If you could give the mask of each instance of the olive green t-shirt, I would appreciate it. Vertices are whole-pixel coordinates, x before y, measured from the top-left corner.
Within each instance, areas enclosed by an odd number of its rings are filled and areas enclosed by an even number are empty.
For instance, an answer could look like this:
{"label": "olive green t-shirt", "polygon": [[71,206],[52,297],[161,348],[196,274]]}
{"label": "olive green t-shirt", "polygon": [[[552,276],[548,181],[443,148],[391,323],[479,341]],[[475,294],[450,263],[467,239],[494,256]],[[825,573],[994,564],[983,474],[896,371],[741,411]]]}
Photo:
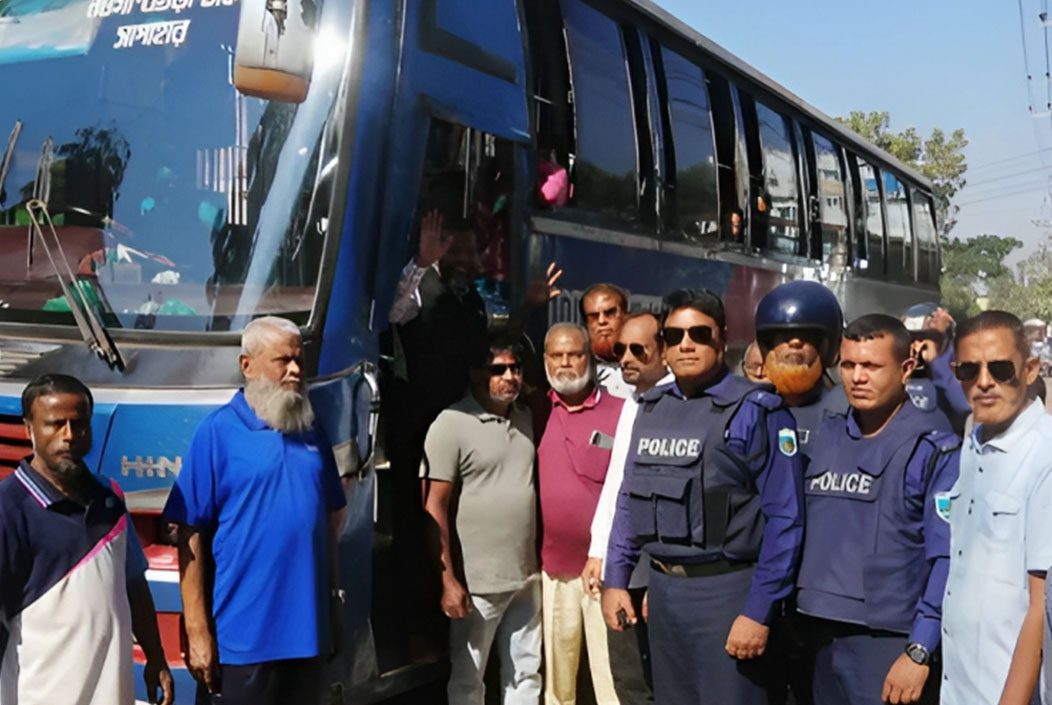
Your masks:
{"label": "olive green t-shirt", "polygon": [[531,414],[524,408],[513,404],[508,418],[486,412],[470,392],[439,414],[429,429],[425,442],[425,459],[421,473],[432,480],[446,481],[454,484],[451,512],[455,521],[455,536],[450,537],[455,546],[459,543],[466,589],[473,594],[490,594],[517,590],[539,570],[536,549],[536,498],[534,480],[535,448],[533,442]]}

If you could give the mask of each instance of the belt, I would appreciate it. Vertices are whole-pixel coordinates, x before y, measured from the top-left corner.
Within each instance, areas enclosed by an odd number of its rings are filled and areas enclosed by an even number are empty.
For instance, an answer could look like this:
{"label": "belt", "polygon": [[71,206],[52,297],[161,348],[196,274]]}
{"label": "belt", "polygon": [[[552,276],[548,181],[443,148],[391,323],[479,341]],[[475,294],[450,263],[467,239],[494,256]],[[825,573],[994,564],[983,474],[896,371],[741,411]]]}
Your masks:
{"label": "belt", "polygon": [[724,559],[711,562],[692,564],[682,564],[668,563],[651,557],[651,566],[656,570],[666,575],[677,577],[706,577],[727,574],[751,568],[756,564],[750,561],[731,561]]}

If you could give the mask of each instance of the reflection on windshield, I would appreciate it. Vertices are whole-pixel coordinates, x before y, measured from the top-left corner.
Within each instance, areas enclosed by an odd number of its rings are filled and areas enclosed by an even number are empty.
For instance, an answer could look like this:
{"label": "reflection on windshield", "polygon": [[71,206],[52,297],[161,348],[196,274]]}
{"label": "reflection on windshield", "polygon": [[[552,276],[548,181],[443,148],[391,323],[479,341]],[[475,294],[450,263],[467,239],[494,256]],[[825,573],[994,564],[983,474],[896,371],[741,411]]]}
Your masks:
{"label": "reflection on windshield", "polygon": [[[324,141],[340,78],[338,70],[318,68],[307,101],[298,105],[273,103],[240,95],[230,82],[238,15],[237,0],[0,0],[0,79],[11,88],[0,107],[0,138],[22,123],[5,183],[0,185],[0,321],[74,324],[58,281],[30,232],[26,203],[34,197],[46,202],[69,266],[96,293],[95,308],[109,327],[180,330],[224,330],[241,327],[250,317],[270,312],[305,322],[315,298],[328,205],[328,193],[312,196],[319,164],[332,158]],[[347,26],[345,2],[326,2],[321,24]]]}

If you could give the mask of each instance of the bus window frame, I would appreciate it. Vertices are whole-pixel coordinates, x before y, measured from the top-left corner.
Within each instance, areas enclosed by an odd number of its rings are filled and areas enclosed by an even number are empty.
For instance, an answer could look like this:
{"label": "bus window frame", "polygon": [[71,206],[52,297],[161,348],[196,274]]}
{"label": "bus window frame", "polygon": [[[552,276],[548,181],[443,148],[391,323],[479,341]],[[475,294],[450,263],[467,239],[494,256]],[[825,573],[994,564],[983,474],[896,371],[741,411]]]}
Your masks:
{"label": "bus window frame", "polygon": [[[744,111],[747,116],[747,142],[753,142],[753,152],[749,153],[750,171],[750,211],[754,208],[758,210],[758,199],[764,197],[766,216],[757,218],[761,223],[768,217],[772,206],[767,197],[766,180],[767,164],[766,153],[760,135],[757,102],[781,118],[786,128],[786,137],[790,144],[790,154],[794,161],[794,171],[797,181],[797,191],[796,198],[798,210],[797,223],[798,233],[795,253],[780,252],[770,248],[765,227],[761,237],[762,244],[750,243],[754,251],[768,258],[794,261],[807,259],[805,243],[807,228],[803,211],[805,190],[804,173],[801,169],[799,135],[799,122],[784,112],[758,99],[747,91],[738,86],[738,92],[744,96],[747,106]],[[751,237],[755,237],[757,229],[753,227]],[[753,164],[754,153],[758,158],[757,164]],[[759,173],[755,169],[758,165]]]}
{"label": "bus window frame", "polygon": [[[932,248],[926,251],[934,258],[934,262],[922,262],[921,241],[919,233],[915,222],[913,229],[916,246],[916,280],[917,284],[938,285],[941,272],[941,254],[940,241],[935,214],[934,200],[932,196],[925,192],[918,186],[910,182],[907,187],[910,203],[910,210],[911,218],[916,220],[918,216],[916,200],[927,206],[930,223],[932,239]],[[922,263],[926,272],[922,278]]]}
{"label": "bus window frame", "polygon": [[821,131],[804,127],[805,137],[806,155],[813,193],[809,196],[809,213],[812,218],[810,244],[817,260],[825,264],[823,248],[823,230],[825,226],[824,213],[825,206],[822,201],[817,164],[818,156],[815,141],[816,135],[832,146],[832,153],[837,162],[839,173],[839,181],[844,190],[843,210],[846,218],[845,232],[848,262],[853,263],[852,210],[849,204],[852,196],[850,185],[851,180],[844,159],[844,150],[838,142]]}
{"label": "bus window frame", "polygon": [[[916,266],[913,242],[914,237],[912,223],[912,209],[909,197],[909,182],[894,170],[890,169],[880,169],[881,200],[885,218],[884,231],[886,270],[886,276],[892,281],[898,283],[916,283]],[[904,226],[907,230],[902,239],[902,250],[899,263],[895,271],[891,270],[890,244],[890,224],[888,219],[889,207],[889,200],[887,196],[887,185],[884,180],[888,177],[894,179],[903,193],[906,211],[906,217]],[[907,264],[907,251],[911,261]]]}

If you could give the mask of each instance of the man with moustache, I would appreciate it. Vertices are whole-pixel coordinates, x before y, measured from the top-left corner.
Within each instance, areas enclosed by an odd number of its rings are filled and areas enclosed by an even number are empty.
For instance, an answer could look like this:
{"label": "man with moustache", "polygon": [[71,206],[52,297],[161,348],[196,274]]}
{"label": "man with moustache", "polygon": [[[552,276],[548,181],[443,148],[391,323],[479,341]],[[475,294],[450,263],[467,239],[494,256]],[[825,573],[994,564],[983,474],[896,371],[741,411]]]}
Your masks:
{"label": "man with moustache", "polygon": [[763,658],[771,622],[792,590],[803,532],[801,488],[802,470],[793,420],[779,397],[729,372],[724,362],[726,319],[722,301],[710,291],[681,290],[667,297],[664,323],[665,359],[676,380],[646,392],[636,420],[608,551],[603,606],[604,615],[612,630],[636,622],[636,611],[625,590],[643,547],[651,557],[648,618],[655,700],[665,705],[759,705],[767,703],[767,668]]}
{"label": "man with moustache", "polygon": [[796,420],[799,447],[805,457],[809,455],[811,435],[828,413],[846,411],[848,405],[841,388],[833,383],[825,372],[836,364],[844,320],[836,296],[826,287],[816,282],[794,281],[780,285],[763,297],[758,305],[755,319],[757,344],[763,360],[763,378],[775,387]]}
{"label": "man with moustache", "polygon": [[632,388],[623,380],[618,362],[613,353],[613,346],[618,339],[619,331],[628,312],[629,296],[625,290],[613,284],[607,283],[597,283],[586,289],[582,296],[580,304],[581,315],[584,320],[590,337],[592,353],[596,361],[598,382],[615,396],[625,399],[631,397]]}
{"label": "man with moustache", "polygon": [[[625,401],[617,422],[610,462],[590,529],[591,538],[587,561],[581,575],[582,585],[595,600],[600,597],[604,565],[618,494],[622,484],[634,422],[644,394],[659,384],[671,383],[673,379],[664,362],[660,320],[652,312],[638,312],[625,317],[614,353],[620,359],[623,378],[626,383],[633,385],[632,398]],[[648,637],[645,621],[637,621],[633,629],[609,630],[607,637],[614,687],[621,705],[636,705],[653,702]],[[640,614],[646,590],[649,568],[648,561],[641,560],[633,572],[627,591],[636,614]]]}
{"label": "man with moustache", "polygon": [[851,411],[826,418],[815,431],[805,478],[807,529],[798,580],[797,610],[808,618],[803,626],[815,650],[814,695],[815,705],[880,705],[884,703],[935,703],[938,699],[938,675],[931,676],[932,659],[940,644],[941,603],[949,562],[950,525],[940,509],[957,478],[960,441],[941,412],[927,412],[911,404],[905,387],[914,366],[908,330],[895,317],[871,313],[848,325],[840,349],[840,373]]}
{"label": "man with moustache", "polygon": [[0,702],[27,705],[131,705],[135,700],[132,655],[132,634],[147,656],[144,673],[149,701],[171,705],[174,685],[161,645],[152,598],[145,576],[147,565],[117,483],[89,471],[83,459],[92,447],[92,394],[78,379],[63,374],[46,374],[33,379],[22,392],[22,415],[34,451],[0,485],[0,648],[3,652],[0,670]]}
{"label": "man with moustache", "polygon": [[541,592],[536,553],[536,508],[533,429],[529,410],[516,403],[523,386],[522,358],[518,346],[500,334],[493,334],[476,352],[467,393],[440,414],[428,431],[422,468],[424,504],[431,526],[431,553],[440,570],[442,587],[441,608],[451,621],[449,638],[451,670],[447,688],[449,704],[482,705],[485,701],[484,676],[492,649],[498,653],[504,705],[539,705],[541,690]]}
{"label": "man with moustache", "polygon": [[291,702],[312,702],[320,696],[324,657],[329,654],[330,619],[336,620],[344,596],[337,583],[336,538],[341,511],[346,502],[330,447],[316,429],[304,379],[302,342],[298,326],[285,319],[267,316],[252,321],[243,332],[239,364],[246,383],[230,402],[204,418],[195,432],[183,466],[163,513],[179,526],[180,589],[188,644],[186,664],[198,683],[197,704],[280,705]]}
{"label": "man with moustache", "polygon": [[943,705],[971,705],[975,703],[1026,704],[1033,699],[1041,660],[1046,574],[1052,561],[1052,420],[1040,402],[1031,399],[1027,388],[1038,377],[1039,361],[1031,355],[1020,319],[1009,313],[992,309],[967,320],[957,328],[955,374],[971,406],[974,426],[962,447],[960,477],[945,501],[951,532],[951,557],[943,609],[943,677],[941,695]]}
{"label": "man with moustache", "polygon": [[537,450],[540,511],[543,536],[541,548],[543,624],[545,655],[545,705],[571,705],[577,701],[577,674],[583,641],[586,645],[596,705],[616,705],[620,702],[615,691],[608,654],[607,631],[599,601],[583,588],[580,576],[586,562],[590,536],[590,527],[608,469],[618,419],[624,402],[595,383],[595,368],[590,355],[588,331],[574,323],[557,323],[550,328],[544,339],[544,360],[549,389],[550,412]]}

